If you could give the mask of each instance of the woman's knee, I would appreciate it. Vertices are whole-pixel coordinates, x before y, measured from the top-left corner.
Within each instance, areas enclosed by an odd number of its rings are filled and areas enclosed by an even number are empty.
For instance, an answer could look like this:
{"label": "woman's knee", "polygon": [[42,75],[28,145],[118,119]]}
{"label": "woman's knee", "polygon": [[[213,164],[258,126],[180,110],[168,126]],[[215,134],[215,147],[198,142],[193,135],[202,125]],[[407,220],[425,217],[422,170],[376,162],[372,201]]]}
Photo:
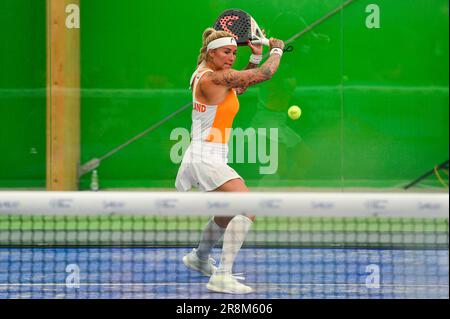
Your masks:
{"label": "woman's knee", "polygon": [[[229,181],[228,181],[215,190],[217,192],[248,192],[250,191],[245,184],[245,182],[241,179],[234,179]],[[217,225],[223,228],[226,228],[231,220],[235,217],[233,216],[229,216],[225,217],[219,216],[214,217],[214,219]],[[246,217],[253,221],[255,220],[256,216],[252,215],[246,215]]]}
{"label": "woman's knee", "polygon": [[229,223],[233,218],[233,216],[216,216],[214,217],[214,221],[219,227],[223,228],[227,228],[227,227]]}
{"label": "woman's knee", "polygon": [[[235,216],[229,216],[225,217],[221,216],[216,216],[214,217],[214,221],[219,227],[224,228],[226,228],[230,222]],[[256,217],[255,215],[244,215],[253,222],[255,221]]]}

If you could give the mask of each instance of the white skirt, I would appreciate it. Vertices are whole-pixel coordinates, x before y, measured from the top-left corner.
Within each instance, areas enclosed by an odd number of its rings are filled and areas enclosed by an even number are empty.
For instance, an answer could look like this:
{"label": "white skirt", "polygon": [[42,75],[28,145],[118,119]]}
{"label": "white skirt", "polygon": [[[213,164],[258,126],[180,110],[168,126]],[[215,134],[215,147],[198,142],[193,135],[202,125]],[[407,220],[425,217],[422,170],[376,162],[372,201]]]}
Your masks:
{"label": "white skirt", "polygon": [[213,191],[228,181],[235,179],[243,179],[238,173],[227,164],[228,150],[228,146],[216,143],[202,142],[204,143],[192,142],[185,154],[176,178],[175,186],[178,191],[187,191],[194,187],[206,192]]}

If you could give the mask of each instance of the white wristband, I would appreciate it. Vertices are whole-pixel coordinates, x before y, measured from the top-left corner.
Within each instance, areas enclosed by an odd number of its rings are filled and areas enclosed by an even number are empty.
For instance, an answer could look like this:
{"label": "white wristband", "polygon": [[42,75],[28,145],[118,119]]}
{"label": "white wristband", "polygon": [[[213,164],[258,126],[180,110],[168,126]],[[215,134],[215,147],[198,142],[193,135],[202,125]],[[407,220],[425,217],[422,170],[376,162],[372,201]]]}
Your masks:
{"label": "white wristband", "polygon": [[250,57],[250,61],[249,62],[253,64],[258,65],[260,64],[263,58],[263,56],[261,55],[256,55],[252,54]]}
{"label": "white wristband", "polygon": [[270,55],[276,54],[280,55],[280,58],[283,54],[283,50],[279,48],[273,48],[270,53]]}

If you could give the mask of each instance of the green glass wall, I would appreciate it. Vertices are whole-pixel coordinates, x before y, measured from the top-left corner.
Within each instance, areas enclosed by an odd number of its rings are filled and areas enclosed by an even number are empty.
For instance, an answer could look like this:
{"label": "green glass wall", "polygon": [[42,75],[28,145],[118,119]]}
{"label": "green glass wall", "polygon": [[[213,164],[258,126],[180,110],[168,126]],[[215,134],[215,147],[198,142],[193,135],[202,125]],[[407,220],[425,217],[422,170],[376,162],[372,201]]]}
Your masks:
{"label": "green glass wall", "polygon": [[[350,6],[294,42],[294,52],[285,55],[279,71],[271,81],[252,88],[240,98],[241,106],[234,127],[267,129],[278,128],[278,169],[276,174],[260,175],[261,163],[231,163],[250,186],[339,188],[346,187],[394,188],[402,186],[448,158],[448,5],[446,0],[356,0]],[[269,35],[286,40],[341,4],[341,0],[278,0],[217,1],[195,0],[185,4],[172,0],[157,3],[145,0],[81,0],[81,163],[103,156],[191,101],[188,81],[195,67],[203,30],[211,25],[220,12],[229,8],[238,7],[251,13]],[[2,69],[0,73],[0,136],[1,140],[0,187],[44,187],[45,181],[45,0],[9,0],[0,2],[0,12],[7,12],[0,21],[4,50],[0,50]],[[102,188],[173,187],[178,165],[170,160],[170,150],[177,142],[169,138],[175,128],[190,128],[190,111],[186,110],[158,128],[103,161],[98,171]],[[368,29],[366,7],[376,3],[380,9],[380,29]],[[304,114],[294,122],[286,116],[289,105],[300,105]],[[250,54],[249,48],[239,48],[236,68],[244,68]],[[80,188],[88,188],[90,174],[81,177]],[[257,139],[271,139],[267,134],[258,134]],[[435,179],[430,179],[429,186],[440,185]]]}
{"label": "green glass wall", "polygon": [[45,129],[46,93],[46,51],[45,0],[2,0],[0,4],[0,33],[1,37],[0,52],[0,187],[45,187],[45,179],[46,133]]}

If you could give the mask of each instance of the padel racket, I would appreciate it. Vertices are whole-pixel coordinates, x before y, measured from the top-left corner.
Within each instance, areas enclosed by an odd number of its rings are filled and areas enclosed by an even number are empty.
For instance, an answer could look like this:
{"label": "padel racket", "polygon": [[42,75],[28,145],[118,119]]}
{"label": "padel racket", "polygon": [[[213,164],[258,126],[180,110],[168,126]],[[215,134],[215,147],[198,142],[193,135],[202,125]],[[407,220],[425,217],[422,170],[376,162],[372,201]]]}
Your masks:
{"label": "padel racket", "polygon": [[236,40],[238,45],[242,46],[247,44],[249,40],[254,44],[260,44],[264,45],[269,46],[269,39],[266,38],[255,20],[247,13],[241,10],[237,9],[230,9],[222,13],[216,21],[214,25],[214,29],[220,31],[225,31],[231,34]]}

